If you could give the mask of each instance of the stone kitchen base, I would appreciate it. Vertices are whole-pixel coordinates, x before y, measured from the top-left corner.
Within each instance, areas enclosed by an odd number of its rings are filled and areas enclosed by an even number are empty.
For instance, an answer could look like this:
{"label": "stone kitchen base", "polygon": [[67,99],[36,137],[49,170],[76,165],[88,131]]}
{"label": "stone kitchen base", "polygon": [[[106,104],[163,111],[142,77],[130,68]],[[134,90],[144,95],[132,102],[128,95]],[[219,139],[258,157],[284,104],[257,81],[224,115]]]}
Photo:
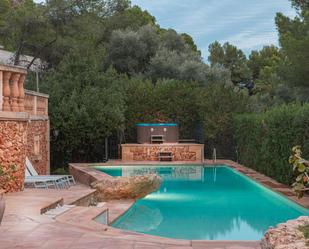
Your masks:
{"label": "stone kitchen base", "polygon": [[204,162],[204,144],[184,144],[177,143],[173,144],[121,144],[122,150],[122,161],[159,161],[159,152],[168,152],[172,154],[172,161],[195,162]]}

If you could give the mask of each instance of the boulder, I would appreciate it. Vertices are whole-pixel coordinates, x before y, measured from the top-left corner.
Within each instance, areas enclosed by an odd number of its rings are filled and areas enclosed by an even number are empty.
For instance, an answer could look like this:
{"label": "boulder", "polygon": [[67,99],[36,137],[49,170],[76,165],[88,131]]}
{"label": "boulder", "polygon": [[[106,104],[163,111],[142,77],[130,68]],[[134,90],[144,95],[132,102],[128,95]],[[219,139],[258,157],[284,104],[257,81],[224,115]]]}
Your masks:
{"label": "boulder", "polygon": [[305,238],[303,233],[298,229],[301,227],[309,224],[309,216],[302,216],[295,220],[291,220],[285,223],[280,224],[275,228],[270,228],[265,234],[261,241],[261,248],[264,249],[309,249],[308,243],[309,241]]}
{"label": "boulder", "polygon": [[146,195],[159,189],[162,180],[158,175],[154,174],[149,174],[145,175],[129,177],[108,177],[99,181],[96,181],[91,184],[92,187],[98,190],[96,196],[98,201],[104,201],[118,199],[137,199],[145,197]]}

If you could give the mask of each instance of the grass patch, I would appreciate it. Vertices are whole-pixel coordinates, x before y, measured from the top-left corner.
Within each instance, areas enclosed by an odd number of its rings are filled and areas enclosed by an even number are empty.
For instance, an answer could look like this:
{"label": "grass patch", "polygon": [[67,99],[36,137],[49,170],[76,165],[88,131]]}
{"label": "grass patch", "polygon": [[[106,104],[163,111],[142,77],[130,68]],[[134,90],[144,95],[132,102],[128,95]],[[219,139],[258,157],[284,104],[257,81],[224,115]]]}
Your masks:
{"label": "grass patch", "polygon": [[309,239],[309,225],[305,225],[307,226],[300,227],[299,229],[302,233],[303,232],[304,235],[306,239]]}

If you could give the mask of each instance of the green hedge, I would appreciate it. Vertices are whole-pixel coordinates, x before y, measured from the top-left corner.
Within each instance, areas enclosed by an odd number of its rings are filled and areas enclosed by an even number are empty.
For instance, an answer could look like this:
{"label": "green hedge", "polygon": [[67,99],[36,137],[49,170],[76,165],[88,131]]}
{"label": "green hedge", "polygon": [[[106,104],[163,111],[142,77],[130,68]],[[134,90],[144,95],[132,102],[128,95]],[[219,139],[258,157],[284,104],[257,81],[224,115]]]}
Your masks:
{"label": "green hedge", "polygon": [[288,163],[288,158],[291,152],[291,148],[295,145],[302,145],[303,158],[309,158],[309,103],[305,104],[292,104],[280,106],[260,114],[246,114],[238,115],[234,120],[234,130],[235,138],[239,155],[239,162],[277,180],[282,183],[291,184],[293,179],[293,173],[291,167]]}

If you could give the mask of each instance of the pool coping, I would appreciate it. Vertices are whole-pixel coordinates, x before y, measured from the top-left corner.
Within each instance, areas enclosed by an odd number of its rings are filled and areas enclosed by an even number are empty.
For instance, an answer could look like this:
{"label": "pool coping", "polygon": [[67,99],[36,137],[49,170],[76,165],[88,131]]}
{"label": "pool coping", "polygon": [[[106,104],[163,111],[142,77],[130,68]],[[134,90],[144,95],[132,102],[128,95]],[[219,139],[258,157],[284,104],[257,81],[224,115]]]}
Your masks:
{"label": "pool coping", "polygon": [[[114,221],[126,213],[134,203],[134,199],[131,205],[117,213],[108,223],[110,225],[97,224],[94,227],[100,227],[100,230],[112,236],[128,236],[128,238],[149,243],[159,241],[166,244],[182,246],[204,245],[223,246],[232,245],[251,248],[258,248],[260,241],[228,241],[218,240],[214,241],[210,240],[191,240],[177,239],[151,235],[115,228],[110,226]],[[309,208],[309,196],[304,196],[304,199],[298,199],[290,187],[280,183],[275,180],[260,173],[230,160],[218,160],[215,162],[211,160],[205,160],[204,163],[191,163],[186,162],[168,163],[164,162],[158,165],[166,165],[170,166],[191,165],[225,165],[248,177],[259,184],[292,201],[307,209]],[[138,164],[131,162],[114,161],[107,163],[86,163],[80,164],[73,163],[69,164],[70,173],[74,175],[79,173],[83,177],[77,176],[78,181],[80,180],[85,184],[89,184],[93,181],[100,180],[113,177],[94,168],[94,166],[129,166],[138,165],[142,166],[146,164],[149,165],[157,165],[159,164],[156,162],[151,163],[147,162],[141,162]],[[92,222],[96,222],[95,219],[98,215],[97,213],[94,217],[86,216]],[[113,207],[107,207],[108,212],[113,209]],[[117,201],[113,204],[117,207]]]}

